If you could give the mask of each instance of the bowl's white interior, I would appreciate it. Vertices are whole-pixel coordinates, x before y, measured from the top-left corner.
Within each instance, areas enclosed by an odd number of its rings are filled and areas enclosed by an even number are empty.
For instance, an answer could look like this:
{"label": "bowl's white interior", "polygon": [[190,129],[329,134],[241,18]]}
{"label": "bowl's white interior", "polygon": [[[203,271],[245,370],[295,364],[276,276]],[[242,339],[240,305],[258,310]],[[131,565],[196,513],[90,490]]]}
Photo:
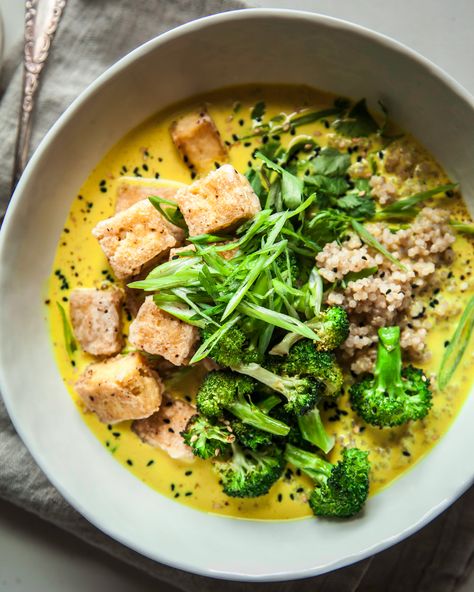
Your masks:
{"label": "bowl's white interior", "polygon": [[43,306],[45,280],[49,275],[56,244],[73,197],[93,166],[120,137],[151,114],[172,103],[210,89],[248,82],[277,82],[306,84],[353,97],[367,97],[373,107],[380,98],[387,104],[394,119],[417,136],[438,158],[453,177],[461,181],[465,196],[474,195],[474,108],[464,91],[429,64],[388,40],[351,25],[313,15],[283,11],[247,11],[219,16],[183,27],[141,47],[112,68],[81,96],[54,127],[35,154],[17,190],[2,231],[0,274],[0,359],[2,392],[18,431],[42,468],[66,498],[93,523],[115,538],[154,559],[195,572],[228,578],[279,579],[308,576],[350,563],[400,540],[435,516],[471,483],[474,470],[457,451],[474,449],[473,398],[466,403],[453,428],[427,458],[381,494],[370,500],[364,516],[344,524],[309,520],[281,523],[239,521],[203,514],[174,503],[151,490],[118,464],[87,429],[69,398],[53,360]]}

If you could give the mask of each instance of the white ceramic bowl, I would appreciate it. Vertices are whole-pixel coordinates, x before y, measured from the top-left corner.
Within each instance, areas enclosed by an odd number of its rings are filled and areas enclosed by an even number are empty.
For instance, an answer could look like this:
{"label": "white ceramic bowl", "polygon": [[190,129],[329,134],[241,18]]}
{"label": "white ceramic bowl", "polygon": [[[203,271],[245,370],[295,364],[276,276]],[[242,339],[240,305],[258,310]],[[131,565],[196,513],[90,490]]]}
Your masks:
{"label": "white ceramic bowl", "polygon": [[473,481],[474,468],[459,451],[474,449],[474,398],[469,399],[448,434],[421,463],[368,503],[363,517],[340,523],[308,519],[288,522],[253,522],[208,515],[190,509],[158,495],[120,466],[87,429],[64,387],[54,361],[43,308],[44,285],[51,268],[56,244],[71,202],[88,173],[110,147],[130,129],[161,108],[192,95],[219,87],[247,82],[303,83],[353,97],[365,96],[373,106],[380,97],[387,104],[394,119],[420,139],[435,154],[453,178],[461,181],[465,196],[474,195],[474,106],[471,97],[447,75],[412,51],[380,35],[354,25],[313,14],[288,11],[250,10],[223,14],[188,24],[148,42],[111,67],[74,102],[43,140],[20,181],[2,228],[0,254],[0,349],[1,391],[17,430],[42,469],[67,500],[98,528],[148,557],[179,568],[214,577],[255,580],[281,580],[316,575],[354,562],[396,543],[429,522],[458,497]]}

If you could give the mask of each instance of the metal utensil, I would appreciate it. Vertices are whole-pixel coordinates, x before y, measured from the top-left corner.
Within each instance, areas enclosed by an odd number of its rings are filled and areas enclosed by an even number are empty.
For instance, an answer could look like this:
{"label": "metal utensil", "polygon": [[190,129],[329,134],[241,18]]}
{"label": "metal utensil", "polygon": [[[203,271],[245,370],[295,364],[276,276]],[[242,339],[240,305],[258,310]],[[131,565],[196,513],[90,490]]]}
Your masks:
{"label": "metal utensil", "polygon": [[36,95],[39,85],[41,73],[47,60],[50,48],[67,0],[26,0],[25,7],[24,52],[24,70],[20,117],[16,140],[15,155],[12,182],[12,193],[27,163],[30,143],[32,120]]}

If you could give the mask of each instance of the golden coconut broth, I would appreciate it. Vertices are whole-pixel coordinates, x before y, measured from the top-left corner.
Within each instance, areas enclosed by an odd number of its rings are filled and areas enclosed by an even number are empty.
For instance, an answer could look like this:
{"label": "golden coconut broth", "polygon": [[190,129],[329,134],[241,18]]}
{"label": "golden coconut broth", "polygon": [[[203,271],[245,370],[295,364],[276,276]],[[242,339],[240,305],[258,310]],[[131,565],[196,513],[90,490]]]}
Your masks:
{"label": "golden coconut broth", "polygon": [[[318,109],[332,105],[334,97],[305,88],[287,87],[241,87],[217,92],[157,114],[129,133],[111,149],[91,173],[74,200],[59,241],[48,289],[49,321],[54,350],[61,375],[84,420],[102,445],[126,468],[156,491],[194,508],[209,512],[251,519],[290,519],[310,515],[305,492],[310,486],[309,480],[290,471],[264,497],[244,500],[229,498],[223,494],[209,461],[196,460],[190,464],[172,460],[166,453],[142,443],[131,431],[129,422],[108,426],[100,423],[94,414],[86,412],[74,391],[74,382],[94,357],[77,350],[71,360],[66,353],[62,322],[56,302],[61,302],[67,312],[69,291],[78,287],[101,287],[104,282],[115,281],[106,259],[91,231],[96,223],[114,214],[115,182],[123,175],[141,178],[159,178],[158,184],[167,180],[191,183],[191,173],[178,155],[167,130],[176,116],[205,102],[224,139],[230,142],[251,127],[250,111],[258,100],[265,100],[268,117],[282,112],[290,113],[306,105]],[[337,444],[330,458],[336,458],[342,445],[354,445],[369,451],[372,465],[371,495],[386,486],[424,456],[449,427],[466,397],[470,386],[468,367],[474,357],[469,353],[445,393],[434,392],[434,406],[426,420],[394,429],[379,429],[366,426],[352,412],[344,396],[338,403],[338,410],[330,409],[323,412],[328,431],[337,435]],[[429,375],[438,369],[445,343],[451,335],[468,295],[464,281],[469,281],[474,257],[473,241],[459,237],[454,247],[458,255],[452,268],[453,276],[437,299],[446,300],[459,307],[459,313],[446,320],[437,318],[429,337],[431,361],[423,366]],[[166,386],[173,396],[193,398],[203,372],[200,367],[182,371],[180,380],[174,380]],[[256,147],[261,145],[261,138],[237,143],[230,150],[230,161],[241,173],[246,170]],[[323,120],[298,129],[297,134],[313,134],[321,146],[325,146],[328,131]],[[460,200],[444,200],[442,206],[456,209],[455,218],[468,216]],[[288,133],[281,137],[285,147],[292,138]],[[124,310],[124,333],[127,334],[127,315]]]}

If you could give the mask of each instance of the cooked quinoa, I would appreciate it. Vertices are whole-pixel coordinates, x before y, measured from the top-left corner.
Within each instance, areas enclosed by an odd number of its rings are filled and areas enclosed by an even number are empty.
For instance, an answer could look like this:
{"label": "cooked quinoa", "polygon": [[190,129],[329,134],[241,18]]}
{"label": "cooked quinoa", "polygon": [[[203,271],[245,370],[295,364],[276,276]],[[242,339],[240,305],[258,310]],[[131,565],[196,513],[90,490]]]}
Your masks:
{"label": "cooked quinoa", "polygon": [[424,314],[424,303],[439,285],[443,268],[452,261],[453,253],[450,247],[456,239],[448,223],[449,213],[444,209],[425,207],[408,228],[393,232],[386,224],[376,223],[367,226],[371,233],[404,266],[403,270],[376,251],[364,244],[358,236],[352,235],[340,244],[335,241],[327,244],[316,258],[320,275],[328,282],[340,281],[349,273],[357,273],[365,269],[378,268],[373,275],[348,282],[347,287],[328,291],[326,302],[330,305],[340,305],[346,308],[351,322],[349,337],[342,347],[343,353],[351,362],[351,370],[356,373],[368,371],[373,367],[378,328],[390,325],[398,325],[402,328],[401,345],[411,357],[420,358],[426,357],[425,346],[428,324]]}

